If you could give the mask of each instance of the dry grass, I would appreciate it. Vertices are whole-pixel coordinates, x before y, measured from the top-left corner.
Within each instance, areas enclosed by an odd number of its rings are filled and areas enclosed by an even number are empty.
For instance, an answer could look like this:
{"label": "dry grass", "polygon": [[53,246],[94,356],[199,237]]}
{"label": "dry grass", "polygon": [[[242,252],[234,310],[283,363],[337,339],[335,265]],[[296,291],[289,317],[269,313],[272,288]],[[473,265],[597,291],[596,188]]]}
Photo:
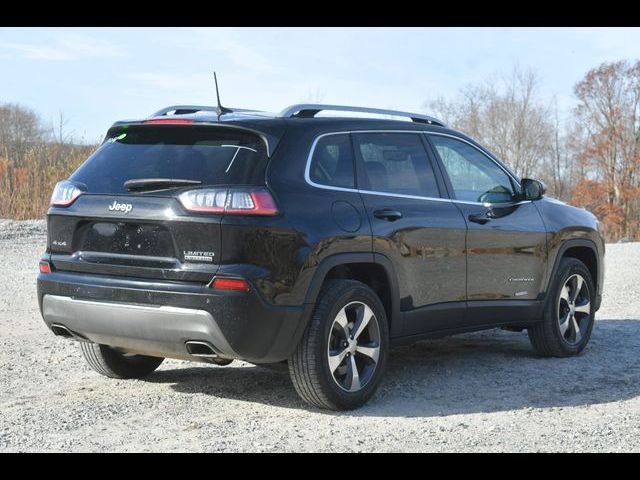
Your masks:
{"label": "dry grass", "polygon": [[17,158],[9,158],[7,151],[0,151],[0,218],[27,219],[42,218],[46,213],[49,203],[50,197],[56,182],[66,178],[95,150],[96,146],[80,146],[67,144],[43,143],[29,147]]}

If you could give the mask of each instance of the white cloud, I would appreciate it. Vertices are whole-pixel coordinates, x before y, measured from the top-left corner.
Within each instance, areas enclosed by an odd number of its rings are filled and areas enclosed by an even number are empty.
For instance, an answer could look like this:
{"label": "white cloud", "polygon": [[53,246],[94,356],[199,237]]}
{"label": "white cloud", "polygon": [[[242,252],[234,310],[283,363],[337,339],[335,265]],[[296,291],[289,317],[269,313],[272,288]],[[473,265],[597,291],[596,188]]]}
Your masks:
{"label": "white cloud", "polygon": [[196,33],[195,37],[182,39],[192,48],[213,51],[224,54],[234,65],[260,73],[272,73],[276,70],[273,64],[264,56],[256,50],[249,47],[234,38],[233,30],[226,28],[193,28],[189,31]]}
{"label": "white cloud", "polygon": [[10,52],[15,56],[33,60],[64,61],[71,61],[86,58],[107,58],[122,57],[126,56],[125,50],[103,39],[75,33],[68,32],[54,37],[50,43],[30,43],[6,42],[0,43],[0,48]]}
{"label": "white cloud", "polygon": [[211,76],[200,74],[193,74],[187,75],[149,72],[142,72],[140,73],[133,73],[126,75],[127,78],[138,81],[149,87],[160,89],[173,90],[192,90],[200,89],[212,83]]}
{"label": "white cloud", "polygon": [[93,57],[108,58],[123,57],[127,56],[126,51],[122,48],[104,39],[70,32],[57,36],[57,42],[60,47],[74,53],[79,57]]}
{"label": "white cloud", "polygon": [[70,52],[46,45],[42,45],[19,43],[1,43],[0,47],[12,51],[20,56],[24,58],[36,60],[43,60],[64,61],[73,60],[75,57]]}
{"label": "white cloud", "polygon": [[625,59],[636,61],[640,56],[640,50],[638,47],[638,41],[640,41],[640,29],[633,27],[600,27],[596,28],[586,27],[574,27],[572,30],[580,41],[588,44],[590,48],[608,57],[609,61],[614,61]]}

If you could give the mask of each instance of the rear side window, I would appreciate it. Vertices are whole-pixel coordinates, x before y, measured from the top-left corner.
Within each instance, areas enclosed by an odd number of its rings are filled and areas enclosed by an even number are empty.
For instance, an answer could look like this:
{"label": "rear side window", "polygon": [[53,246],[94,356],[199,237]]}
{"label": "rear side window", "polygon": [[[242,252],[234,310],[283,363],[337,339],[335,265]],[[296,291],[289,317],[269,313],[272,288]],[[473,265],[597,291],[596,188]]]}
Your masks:
{"label": "rear side window", "polygon": [[348,134],[339,134],[337,135],[330,135],[320,138],[316,144],[311,162],[309,175],[311,180],[315,183],[331,186],[347,188],[353,188],[355,187],[352,149],[350,139]]}
{"label": "rear side window", "polygon": [[436,197],[440,196],[434,172],[422,142],[417,134],[409,133],[367,133],[353,135],[355,148],[363,163],[365,173],[368,179],[370,190],[374,191],[419,196]]}
{"label": "rear side window", "polygon": [[153,126],[149,125],[124,127],[110,130],[109,137],[69,179],[86,185],[88,193],[129,193],[124,186],[125,181],[133,179],[164,178],[201,181],[203,185],[215,185],[264,184],[265,171],[267,159],[265,144],[258,136],[225,128],[202,126]]}

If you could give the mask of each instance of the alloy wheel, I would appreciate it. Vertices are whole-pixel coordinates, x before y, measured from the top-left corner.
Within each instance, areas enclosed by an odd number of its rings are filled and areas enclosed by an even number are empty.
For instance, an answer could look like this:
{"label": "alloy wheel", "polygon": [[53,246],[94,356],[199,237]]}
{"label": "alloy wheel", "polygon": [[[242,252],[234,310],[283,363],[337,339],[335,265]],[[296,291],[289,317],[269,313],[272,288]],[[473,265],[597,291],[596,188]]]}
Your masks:
{"label": "alloy wheel", "polygon": [[560,332],[565,341],[571,345],[577,345],[582,339],[582,335],[586,330],[590,320],[591,313],[590,296],[589,289],[585,280],[580,274],[572,274],[566,281],[562,288],[558,302],[558,317]]}
{"label": "alloy wheel", "polygon": [[329,368],[334,382],[342,389],[349,392],[357,392],[366,386],[371,380],[377,367],[380,354],[381,335],[377,317],[369,306],[359,300],[349,303],[340,310],[333,321],[328,341],[328,347],[327,351]]}

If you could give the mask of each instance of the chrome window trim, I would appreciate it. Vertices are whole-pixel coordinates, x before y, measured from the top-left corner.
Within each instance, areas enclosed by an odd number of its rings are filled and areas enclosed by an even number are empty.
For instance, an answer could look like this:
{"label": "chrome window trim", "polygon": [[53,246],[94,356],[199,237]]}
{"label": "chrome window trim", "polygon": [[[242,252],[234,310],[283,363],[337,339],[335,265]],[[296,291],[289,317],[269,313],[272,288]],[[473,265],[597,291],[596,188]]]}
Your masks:
{"label": "chrome window trim", "polygon": [[[317,188],[325,189],[330,190],[350,192],[357,192],[358,190],[353,188],[332,186],[317,183],[310,179],[310,173],[311,162],[314,153],[318,142],[323,138],[327,136],[338,135],[347,135],[351,133],[350,131],[341,131],[339,132],[332,132],[319,135],[315,138],[312,144],[307,160],[305,168],[305,180],[308,184]],[[354,176],[354,183],[355,181],[355,174]]]}
{"label": "chrome window trim", "polygon": [[531,200],[526,200],[514,203],[499,203],[475,202],[448,198],[420,196],[391,193],[333,186],[316,183],[310,177],[310,171],[311,163],[316,146],[319,141],[326,136],[339,135],[347,135],[357,133],[398,133],[429,134],[434,134],[448,136],[462,141],[467,143],[481,152],[502,169],[510,178],[519,183],[514,177],[492,158],[469,142],[455,135],[427,132],[423,130],[349,130],[324,133],[316,136],[312,144],[307,158],[304,177],[307,184],[317,188],[329,190],[355,193],[366,194],[390,197],[442,202],[476,205],[481,205],[485,207],[496,206],[509,206],[518,205],[531,202]]}

